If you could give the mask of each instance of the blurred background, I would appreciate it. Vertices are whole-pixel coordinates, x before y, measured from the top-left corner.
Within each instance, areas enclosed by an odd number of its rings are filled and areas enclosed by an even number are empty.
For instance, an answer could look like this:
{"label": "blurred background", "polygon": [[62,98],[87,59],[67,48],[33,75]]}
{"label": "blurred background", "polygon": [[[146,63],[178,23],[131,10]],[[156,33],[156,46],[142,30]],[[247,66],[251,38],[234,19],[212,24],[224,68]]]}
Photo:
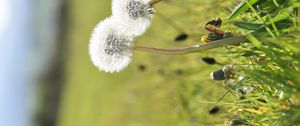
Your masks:
{"label": "blurred background", "polygon": [[[227,57],[223,53],[223,49],[214,50],[203,53],[177,56],[168,56],[135,52],[132,62],[127,69],[119,73],[111,74],[101,72],[91,63],[88,53],[88,43],[91,31],[98,22],[111,15],[111,0],[0,0],[0,111],[0,126],[154,126],[182,126],[223,124],[222,114],[215,115],[209,114],[210,103],[221,97],[227,91],[221,86],[222,82],[212,81],[209,77],[209,73],[222,66],[213,66],[203,63],[201,57]],[[205,33],[203,25],[212,18],[223,16],[231,12],[230,6],[234,5],[233,1],[219,0],[166,0],[156,5],[157,13],[150,29],[147,33],[136,40],[136,44],[161,47],[177,47],[200,43],[201,35]],[[188,39],[181,41],[173,40],[180,34],[188,34]],[[220,58],[219,62],[230,63],[231,61]],[[222,111],[222,105],[219,110]]]}

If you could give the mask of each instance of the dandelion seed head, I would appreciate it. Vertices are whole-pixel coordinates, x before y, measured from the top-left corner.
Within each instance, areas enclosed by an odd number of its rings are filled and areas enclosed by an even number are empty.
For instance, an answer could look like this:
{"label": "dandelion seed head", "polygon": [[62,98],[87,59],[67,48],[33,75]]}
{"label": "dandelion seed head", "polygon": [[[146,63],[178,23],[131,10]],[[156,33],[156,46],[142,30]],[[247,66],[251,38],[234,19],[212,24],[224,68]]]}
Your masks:
{"label": "dandelion seed head", "polygon": [[129,1],[129,2],[127,6],[127,11],[130,18],[136,20],[138,18],[145,17],[149,17],[147,16],[155,13],[155,12],[154,8],[149,4],[145,4],[140,1],[136,0],[133,0]]}
{"label": "dandelion seed head", "polygon": [[106,44],[107,42],[104,52],[108,55],[112,55],[117,54],[122,52],[122,48],[125,47],[126,49],[126,45],[124,45],[124,44],[126,40],[123,38],[119,37],[114,34],[109,34],[106,39]]}
{"label": "dandelion seed head", "polygon": [[125,35],[123,31],[125,29],[120,26],[115,24],[116,23],[113,18],[108,18],[101,22],[95,27],[92,35],[90,39],[89,49],[89,53],[93,64],[103,71],[112,73],[114,72],[118,72],[125,68],[130,63],[132,55],[133,38],[132,37],[132,36]]}
{"label": "dandelion seed head", "polygon": [[135,36],[139,36],[141,35],[150,27],[153,16],[155,12],[155,9],[149,4],[150,0],[113,0],[112,7],[112,13],[113,17],[118,18],[120,23],[121,23],[128,26],[127,33]]}

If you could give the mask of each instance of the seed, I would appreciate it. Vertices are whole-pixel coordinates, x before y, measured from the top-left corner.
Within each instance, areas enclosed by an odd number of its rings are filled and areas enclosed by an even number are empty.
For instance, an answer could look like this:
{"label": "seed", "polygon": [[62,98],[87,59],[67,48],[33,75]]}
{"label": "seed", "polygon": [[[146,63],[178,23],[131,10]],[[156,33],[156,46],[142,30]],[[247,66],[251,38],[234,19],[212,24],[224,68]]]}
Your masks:
{"label": "seed", "polygon": [[216,63],[215,59],[210,57],[205,57],[201,59],[203,60],[203,61],[208,64],[212,64],[211,65]]}
{"label": "seed", "polygon": [[220,108],[216,106],[214,107],[209,110],[209,114],[215,114],[220,111]]}
{"label": "seed", "polygon": [[179,69],[178,69],[174,72],[178,75],[182,75],[183,74],[183,70]]}
{"label": "seed", "polygon": [[267,101],[263,99],[258,99],[256,100],[263,103],[267,103]]}
{"label": "seed", "polygon": [[143,64],[142,64],[138,65],[139,72],[140,71],[145,71],[146,70],[146,66]]}
{"label": "seed", "polygon": [[180,33],[182,34],[177,35],[175,39],[176,42],[183,41],[187,39],[188,37],[189,36],[185,33]]}

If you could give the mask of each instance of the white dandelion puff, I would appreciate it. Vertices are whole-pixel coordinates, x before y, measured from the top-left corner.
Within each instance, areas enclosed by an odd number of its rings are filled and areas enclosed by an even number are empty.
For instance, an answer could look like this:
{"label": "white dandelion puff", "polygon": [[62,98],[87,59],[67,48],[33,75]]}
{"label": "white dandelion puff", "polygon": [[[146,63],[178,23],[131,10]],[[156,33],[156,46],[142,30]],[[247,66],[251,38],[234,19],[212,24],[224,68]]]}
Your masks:
{"label": "white dandelion puff", "polygon": [[101,22],[95,27],[92,35],[90,39],[89,50],[89,52],[91,59],[95,66],[96,66],[101,70],[107,72],[113,73],[114,72],[118,72],[125,68],[130,63],[132,55],[133,37],[128,35],[124,34],[122,26],[116,24],[116,23],[113,18],[107,18]]}
{"label": "white dandelion puff", "polygon": [[155,10],[154,9],[149,3],[150,2],[143,0],[145,1],[141,0],[130,0],[128,3],[128,5],[126,7],[128,15],[131,19],[135,20],[139,18],[151,18],[151,15],[154,14]]}
{"label": "white dandelion puff", "polygon": [[127,25],[127,33],[135,36],[139,36],[143,34],[150,26],[152,21],[155,10],[151,4],[150,5],[150,0],[113,0],[112,7],[112,15],[117,18],[120,20],[118,21],[122,21],[124,25]]}

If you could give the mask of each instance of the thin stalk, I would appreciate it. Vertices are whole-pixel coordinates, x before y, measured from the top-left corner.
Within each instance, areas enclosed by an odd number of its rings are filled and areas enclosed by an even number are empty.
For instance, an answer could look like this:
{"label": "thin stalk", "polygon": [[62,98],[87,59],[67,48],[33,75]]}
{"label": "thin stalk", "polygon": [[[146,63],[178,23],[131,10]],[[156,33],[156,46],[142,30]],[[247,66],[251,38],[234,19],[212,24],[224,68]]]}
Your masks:
{"label": "thin stalk", "polygon": [[[211,104],[215,104],[215,102],[207,101],[196,101],[199,103],[204,103]],[[233,102],[228,103],[230,102],[218,102],[221,104],[226,104],[228,105],[237,104]]]}
{"label": "thin stalk", "polygon": [[151,6],[152,5],[153,5],[162,1],[163,0],[152,0],[149,2]]}
{"label": "thin stalk", "polygon": [[[229,93],[231,93],[231,89],[228,89],[226,93],[215,102],[211,108],[211,109],[215,107],[216,107],[217,104],[220,103],[221,100]],[[239,81],[236,85],[233,85],[235,86],[231,88],[234,89],[238,87],[243,81],[245,78],[244,79]]]}
{"label": "thin stalk", "polygon": [[232,45],[245,42],[246,38],[245,36],[235,36],[237,37],[232,37],[223,39],[210,42],[206,44],[199,44],[185,47],[181,48],[159,48],[151,47],[139,46],[135,46],[134,45],[133,50],[138,51],[153,53],[168,55],[180,55],[199,52],[216,48],[221,47],[227,45]]}
{"label": "thin stalk", "polygon": [[277,1],[275,0],[273,0],[273,3],[277,6],[275,7],[279,7],[279,5]]}

